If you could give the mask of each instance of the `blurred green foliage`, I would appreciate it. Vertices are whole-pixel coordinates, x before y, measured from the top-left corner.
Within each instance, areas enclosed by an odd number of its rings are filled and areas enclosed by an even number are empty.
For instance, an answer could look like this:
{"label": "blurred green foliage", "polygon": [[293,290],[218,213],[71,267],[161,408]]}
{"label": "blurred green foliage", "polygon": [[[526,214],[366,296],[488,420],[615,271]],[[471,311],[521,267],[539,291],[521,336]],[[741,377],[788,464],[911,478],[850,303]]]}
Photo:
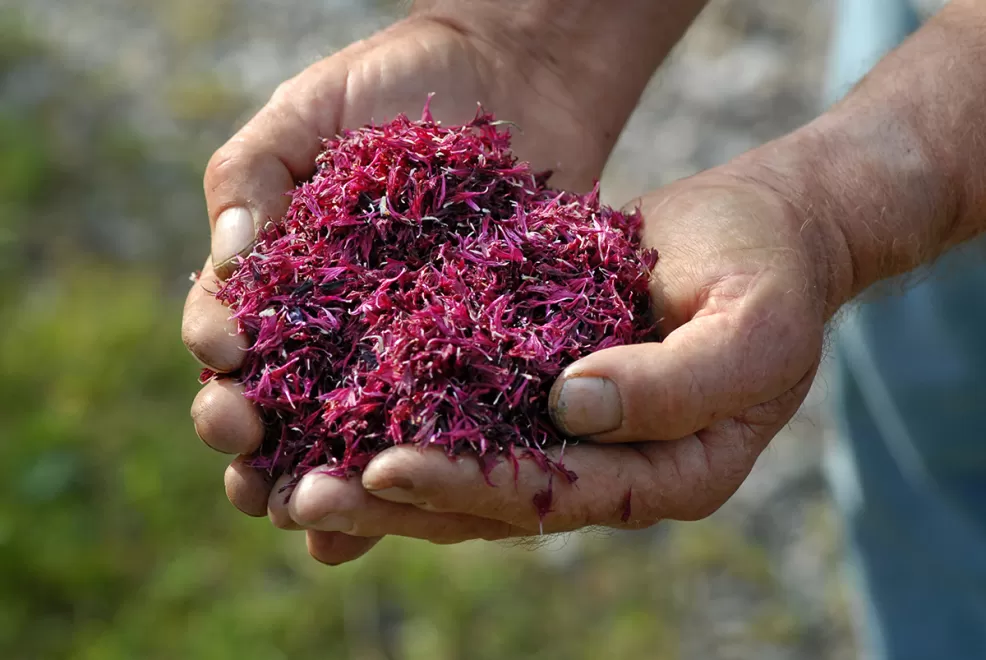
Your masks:
{"label": "blurred green foliage", "polygon": [[144,658],[489,658],[674,658],[675,613],[687,606],[689,583],[714,566],[752,584],[769,584],[769,571],[759,555],[729,557],[729,539],[680,535],[659,560],[652,546],[593,536],[573,564],[548,562],[549,556],[526,549],[479,544],[445,548],[391,538],[354,566],[328,569],[307,558],[302,537],[238,515],[225,501],[220,483],[224,460],[195,442],[187,416],[196,371],[177,338],[178,301],[165,299],[153,278],[91,262],[64,266],[37,286],[14,285],[18,294],[4,306],[0,338],[0,463],[4,472],[0,487],[0,638],[10,645],[4,658],[73,658],[97,660]]}
{"label": "blurred green foliage", "polygon": [[90,113],[87,124],[76,123],[83,104],[111,102],[94,94],[95,84],[64,73],[50,55],[7,22],[0,20],[0,81],[30,62],[53,66],[60,82],[29,104],[0,104],[0,534],[0,657],[9,660],[63,659],[92,660],[344,658],[367,660],[676,658],[682,622],[710,580],[727,580],[766,604],[748,614],[749,626],[734,633],[741,641],[797,637],[797,620],[784,609],[764,555],[739,537],[706,524],[671,528],[658,551],[652,534],[582,536],[577,551],[537,552],[527,548],[475,543],[442,548],[403,539],[387,539],[364,559],[340,568],[321,567],[307,556],[303,537],[239,515],[226,503],[221,483],[225,460],[196,441],[188,416],[197,370],[178,340],[181,299],[171,291],[179,250],[164,245],[172,261],[128,260],[86,247],[92,226],[78,220],[88,206],[128,211],[126,217],[155,229],[171,226],[161,194],[198,194],[195,169],[172,168],[170,180],[148,175],[148,163],[160,147]]}

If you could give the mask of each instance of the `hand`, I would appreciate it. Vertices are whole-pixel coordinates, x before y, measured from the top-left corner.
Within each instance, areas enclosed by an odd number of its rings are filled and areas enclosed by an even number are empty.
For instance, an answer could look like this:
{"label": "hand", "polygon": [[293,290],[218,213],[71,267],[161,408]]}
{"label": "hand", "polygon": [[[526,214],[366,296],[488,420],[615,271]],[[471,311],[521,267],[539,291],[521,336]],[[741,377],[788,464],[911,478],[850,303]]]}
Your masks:
{"label": "hand", "polygon": [[[251,247],[258,224],[283,216],[288,204],[286,193],[312,173],[319,137],[335,135],[341,128],[390,119],[400,111],[417,117],[429,92],[434,92],[433,114],[447,124],[471,120],[479,103],[523,127],[513,140],[516,153],[540,169],[554,169],[553,184],[573,190],[588,189],[597,178],[621,127],[663,51],[652,46],[635,54],[622,83],[616,86],[610,75],[596,85],[569,86],[565,63],[535,43],[519,44],[520,36],[502,28],[483,30],[475,17],[486,15],[477,9],[469,26],[422,12],[315,65],[280,87],[266,106],[210,160],[204,185],[212,229],[212,250],[201,277],[188,295],[183,320],[183,338],[190,351],[203,363],[221,373],[237,369],[247,342],[230,320],[228,310],[211,297],[235,256]],[[231,380],[207,384],[193,402],[192,413],[198,435],[213,448],[233,454],[247,454],[258,448],[264,431],[258,416]],[[283,512],[263,475],[246,467],[241,456],[226,470],[226,491],[233,505],[251,516],[270,514],[276,526],[298,528]],[[309,547],[316,558],[335,564],[365,552],[375,541],[373,533],[355,537],[326,532],[309,533]],[[628,56],[621,39],[595,50],[603,62]],[[661,24],[684,29],[685,15]],[[589,18],[597,5],[588,1],[586,11]],[[625,18],[632,29],[638,29],[630,13]],[[479,524],[467,516],[464,526]],[[550,42],[542,31],[537,39]]]}
{"label": "hand", "polygon": [[980,146],[986,130],[979,103],[986,87],[982,64],[986,8],[971,0],[956,0],[883,62],[846,99],[812,123],[725,166],[678,183],[644,199],[645,242],[661,251],[651,291],[666,334],[663,343],[615,348],[589,356],[563,373],[551,397],[558,424],[590,441],[567,449],[564,463],[581,477],[574,485],[555,480],[552,513],[539,521],[531,500],[548,485],[545,474],[525,463],[515,487],[507,465],[494,469],[490,488],[469,458],[453,463],[440,454],[403,447],[387,450],[366,467],[361,487],[312,474],[304,478],[282,514],[315,529],[344,528],[353,535],[383,531],[443,541],[523,535],[577,529],[587,526],[643,527],[665,518],[696,519],[713,512],[739,486],[770,439],[787,422],[805,397],[818,366],[825,324],[842,305],[878,281],[913,270],[986,231],[986,159]]}
{"label": "hand", "polygon": [[351,535],[399,534],[444,543],[476,538],[491,539],[575,530],[588,526],[640,529],[666,518],[692,520],[711,514],[736,490],[772,437],[787,423],[806,396],[820,360],[824,324],[834,308],[827,301],[830,246],[833,238],[823,224],[805,224],[803,213],[774,186],[749,178],[751,168],[738,164],[736,169],[713,171],[679,183],[643,199],[645,243],[661,251],[652,286],[653,304],[661,312],[663,342],[609,349],[593,354],[567,369],[552,392],[553,413],[561,428],[590,441],[566,448],[563,463],[579,476],[574,485],[556,477],[552,485],[552,511],[541,521],[532,502],[536,494],[549,488],[548,476],[530,461],[523,461],[516,485],[511,464],[502,462],[490,475],[496,487],[487,484],[473,458],[450,461],[443,452],[401,446],[385,451],[367,466],[360,485],[313,472],[302,480],[287,505],[272,500],[273,514],[314,529],[343,531]]}
{"label": "hand", "polygon": [[666,334],[663,344],[616,348],[588,357],[563,374],[552,397],[559,425],[591,441],[568,449],[565,463],[581,477],[574,486],[555,481],[553,512],[538,521],[531,499],[547,485],[544,473],[526,464],[515,487],[502,466],[491,475],[499,487],[488,487],[469,458],[452,464],[444,455],[407,448],[390,449],[367,466],[361,484],[308,475],[287,504],[272,497],[270,514],[283,525],[300,524],[313,529],[346,529],[346,544],[365,535],[396,533],[443,542],[533,534],[598,525],[641,528],[663,518],[693,519],[714,511],[737,488],[770,438],[786,423],[805,396],[818,365],[824,324],[842,304],[879,279],[912,269],[985,230],[981,151],[972,137],[984,132],[978,101],[985,83],[975,54],[982,43],[982,8],[972,1],[954,2],[884,63],[845,101],[814,123],[723,168],[686,180],[644,199],[646,242],[661,250],[653,291]]}

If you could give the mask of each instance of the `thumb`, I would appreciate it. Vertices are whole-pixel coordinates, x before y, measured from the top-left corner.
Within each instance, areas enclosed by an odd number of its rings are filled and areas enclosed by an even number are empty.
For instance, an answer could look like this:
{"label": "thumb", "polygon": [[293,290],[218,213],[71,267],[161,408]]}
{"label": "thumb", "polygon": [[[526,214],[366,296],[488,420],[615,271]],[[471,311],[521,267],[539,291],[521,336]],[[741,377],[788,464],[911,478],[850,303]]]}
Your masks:
{"label": "thumb", "polygon": [[615,347],[592,354],[568,367],[554,384],[549,400],[551,415],[561,431],[573,436],[589,436],[599,442],[629,442],[679,439],[739,413],[748,408],[775,399],[794,387],[812,369],[821,338],[814,339],[795,313],[785,313],[783,302],[757,303],[757,299],[771,298],[755,291],[758,286],[753,284],[753,291],[725,305],[713,306],[714,311],[700,312],[660,342]]}
{"label": "thumb", "polygon": [[234,136],[213,155],[206,169],[204,185],[212,236],[211,255],[217,274],[222,280],[228,275],[236,258],[252,248],[258,230],[269,221],[278,221],[288,209],[288,195],[295,183],[310,176],[314,169],[320,137],[334,135],[337,130],[337,112],[331,99],[341,98],[345,84],[345,70],[342,62],[325,61],[279,87],[265,106]]}

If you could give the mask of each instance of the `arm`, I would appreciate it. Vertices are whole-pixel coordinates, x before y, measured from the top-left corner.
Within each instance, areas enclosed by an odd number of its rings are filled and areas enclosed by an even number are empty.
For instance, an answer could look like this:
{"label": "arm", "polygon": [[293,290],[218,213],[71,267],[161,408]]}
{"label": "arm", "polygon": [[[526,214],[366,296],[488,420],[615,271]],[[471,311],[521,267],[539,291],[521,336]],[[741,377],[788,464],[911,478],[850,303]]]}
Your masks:
{"label": "arm", "polygon": [[986,3],[975,0],[954,0],[898,49],[890,54],[839,103],[809,125],[732,163],[728,169],[752,173],[772,182],[796,207],[800,215],[829,227],[831,238],[819,263],[826,269],[828,314],[880,280],[911,271],[986,230]]}

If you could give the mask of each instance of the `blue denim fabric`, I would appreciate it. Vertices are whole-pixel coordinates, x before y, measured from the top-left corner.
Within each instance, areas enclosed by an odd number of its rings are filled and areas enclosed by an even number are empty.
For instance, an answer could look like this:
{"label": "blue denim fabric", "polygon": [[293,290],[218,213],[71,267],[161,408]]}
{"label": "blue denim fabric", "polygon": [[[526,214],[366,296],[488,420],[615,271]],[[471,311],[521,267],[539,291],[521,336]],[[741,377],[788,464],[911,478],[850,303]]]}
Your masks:
{"label": "blue denim fabric", "polygon": [[[940,659],[947,660],[986,659],[986,246],[980,242],[941,260],[898,295],[886,295],[861,304],[837,328],[832,385],[839,440],[831,447],[827,468],[837,503],[845,516],[853,566],[867,609],[862,633],[867,657],[881,660]],[[907,0],[838,0],[831,53],[828,101],[836,100],[863,76],[881,56],[899,44],[918,24],[918,17]]]}

